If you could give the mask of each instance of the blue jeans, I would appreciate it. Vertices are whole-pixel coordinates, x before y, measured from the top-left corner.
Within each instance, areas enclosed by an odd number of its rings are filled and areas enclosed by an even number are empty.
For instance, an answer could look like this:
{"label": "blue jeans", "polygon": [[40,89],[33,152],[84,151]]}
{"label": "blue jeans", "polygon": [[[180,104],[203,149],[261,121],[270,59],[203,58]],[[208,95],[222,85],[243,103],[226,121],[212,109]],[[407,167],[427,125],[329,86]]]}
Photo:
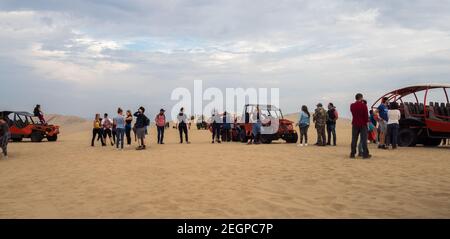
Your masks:
{"label": "blue jeans", "polygon": [[121,147],[123,150],[124,144],[124,139],[125,129],[123,128],[116,128],[116,147],[119,148],[119,142]]}
{"label": "blue jeans", "polygon": [[393,123],[395,124],[388,124],[387,129],[388,129],[387,140],[387,145],[391,144],[393,148],[396,148],[398,143],[398,138],[399,124]]}
{"label": "blue jeans", "polygon": [[327,144],[330,145],[331,143],[331,136],[333,136],[333,145],[336,145],[336,124],[327,124],[327,131],[328,139]]}
{"label": "blue jeans", "polygon": [[164,135],[164,131],[165,127],[163,126],[157,126],[157,141],[160,145],[161,144],[163,143]]}
{"label": "blue jeans", "polygon": [[354,156],[356,155],[357,146],[358,142],[358,138],[360,138],[361,147],[360,154],[361,152],[363,157],[367,157],[369,154],[369,152],[367,144],[368,134],[368,130],[367,126],[358,127],[356,126],[352,126],[352,134],[351,151],[351,155]]}

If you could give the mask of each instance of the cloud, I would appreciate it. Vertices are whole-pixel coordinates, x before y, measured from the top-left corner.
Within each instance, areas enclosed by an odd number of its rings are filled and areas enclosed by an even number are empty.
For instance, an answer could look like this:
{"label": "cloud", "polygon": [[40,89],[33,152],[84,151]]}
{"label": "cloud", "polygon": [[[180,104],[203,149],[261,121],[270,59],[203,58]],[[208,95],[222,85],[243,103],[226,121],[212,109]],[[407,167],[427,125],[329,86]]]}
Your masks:
{"label": "cloud", "polygon": [[[178,86],[192,88],[194,80],[203,80],[206,87],[217,87],[223,89],[227,87],[280,87],[282,109],[286,112],[296,111],[303,104],[314,105],[319,101],[332,101],[343,111],[342,115],[348,115],[348,103],[352,101],[355,92],[364,92],[370,100],[395,87],[423,82],[448,82],[450,74],[450,4],[445,2],[415,1],[243,1],[115,1],[13,1],[5,0],[0,3],[0,75],[2,84],[14,91],[29,81],[45,84],[47,88],[71,93],[63,100],[74,107],[69,110],[51,101],[46,102],[53,113],[61,111],[88,116],[97,111],[111,110],[120,105],[131,107],[146,103],[151,108],[169,107],[176,102],[170,102],[170,91]],[[43,99],[37,92],[29,91],[26,99],[7,99],[2,86],[1,106],[13,107],[34,104],[35,99]]]}

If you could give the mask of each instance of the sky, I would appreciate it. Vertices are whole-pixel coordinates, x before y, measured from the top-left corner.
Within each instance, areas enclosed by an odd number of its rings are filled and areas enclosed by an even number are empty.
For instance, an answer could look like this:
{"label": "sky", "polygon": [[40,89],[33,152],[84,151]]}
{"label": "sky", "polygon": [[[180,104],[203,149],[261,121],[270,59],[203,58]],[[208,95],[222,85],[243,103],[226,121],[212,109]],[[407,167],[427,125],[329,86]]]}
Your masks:
{"label": "sky", "polygon": [[32,111],[34,104],[41,104],[44,112],[91,117],[96,113],[108,112],[112,114],[119,107],[134,110],[143,105],[151,115],[163,108],[169,109],[178,102],[171,100],[171,92],[178,87],[193,89],[194,80],[202,80],[204,88],[279,88],[280,108],[285,112],[297,112],[304,103],[312,110],[317,103],[333,102],[344,117],[349,115],[349,105],[354,99],[355,93],[362,92],[370,103],[388,91],[404,86],[423,83],[450,83],[450,1],[411,0],[407,1],[362,1],[220,0],[194,0],[190,1],[168,0],[151,1],[145,0],[89,0],[69,1],[47,0],[21,1],[0,0],[0,109],[24,110]]}

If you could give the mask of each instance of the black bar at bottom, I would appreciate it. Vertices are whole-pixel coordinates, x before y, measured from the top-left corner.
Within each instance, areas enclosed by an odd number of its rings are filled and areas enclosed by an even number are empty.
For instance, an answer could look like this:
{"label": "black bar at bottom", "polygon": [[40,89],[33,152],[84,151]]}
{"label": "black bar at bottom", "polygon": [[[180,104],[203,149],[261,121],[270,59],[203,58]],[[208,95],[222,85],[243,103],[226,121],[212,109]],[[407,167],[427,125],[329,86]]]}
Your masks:
{"label": "black bar at bottom", "polygon": [[284,220],[236,219],[191,220],[175,219],[159,219],[125,220],[118,220],[0,220],[0,232],[5,233],[11,233],[16,236],[23,236],[22,234],[37,236],[64,238],[68,236],[83,238],[87,236],[110,236],[128,238],[152,238],[158,234],[158,238],[178,238],[182,239],[205,238],[263,239],[278,238],[289,238],[332,237],[339,236],[363,238],[374,236],[384,238],[388,236],[398,235],[404,237],[409,235],[416,236],[423,236],[430,238],[433,234],[448,237],[450,233],[450,220],[444,220],[321,220],[294,220],[288,219]]}

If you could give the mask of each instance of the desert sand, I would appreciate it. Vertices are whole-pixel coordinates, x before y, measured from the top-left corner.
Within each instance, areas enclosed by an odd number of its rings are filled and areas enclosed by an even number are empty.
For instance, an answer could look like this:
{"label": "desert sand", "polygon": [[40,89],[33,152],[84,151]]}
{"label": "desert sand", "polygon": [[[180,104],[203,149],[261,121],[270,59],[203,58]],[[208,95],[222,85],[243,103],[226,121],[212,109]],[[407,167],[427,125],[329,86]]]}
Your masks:
{"label": "desert sand", "polygon": [[[209,131],[191,129],[190,134],[191,144],[179,145],[177,131],[171,128],[166,130],[165,145],[155,145],[156,130],[151,128],[149,148],[145,151],[137,151],[132,147],[119,151],[112,147],[90,146],[91,132],[91,122],[75,117],[58,116],[53,120],[62,125],[62,134],[57,142],[33,143],[29,142],[11,143],[9,148],[10,156],[8,160],[0,159],[0,218],[450,218],[450,147],[428,148],[401,148],[395,151],[380,150],[371,145],[372,160],[349,160],[350,126],[349,120],[340,120],[337,127],[338,147],[300,147],[280,141],[269,145],[247,145],[240,143],[211,144]],[[310,127],[310,143],[314,143],[316,138],[315,130]]]}

